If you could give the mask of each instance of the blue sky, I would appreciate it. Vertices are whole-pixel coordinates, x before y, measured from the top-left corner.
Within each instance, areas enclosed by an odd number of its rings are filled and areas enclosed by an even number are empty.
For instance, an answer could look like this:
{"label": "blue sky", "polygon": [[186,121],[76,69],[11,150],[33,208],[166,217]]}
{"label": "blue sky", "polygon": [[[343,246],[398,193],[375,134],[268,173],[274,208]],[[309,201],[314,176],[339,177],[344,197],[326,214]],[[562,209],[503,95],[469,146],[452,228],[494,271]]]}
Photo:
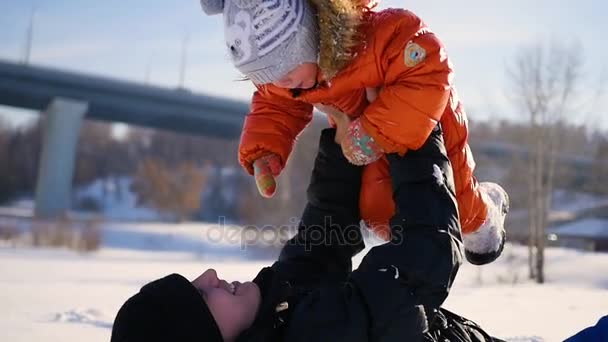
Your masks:
{"label": "blue sky", "polygon": [[[187,72],[185,86],[195,91],[246,100],[250,97],[252,86],[246,82],[235,81],[240,75],[231,65],[224,48],[221,16],[207,17],[200,9],[198,0],[166,1],[152,0],[6,0],[0,2],[0,58],[15,61],[22,59],[27,26],[32,8],[36,8],[35,27],[31,63],[142,82],[149,76],[149,83],[170,87],[178,85],[182,41],[189,36]],[[444,42],[456,68],[456,85],[472,119],[512,119],[518,116],[509,102],[505,67],[521,47],[545,39],[564,41],[578,39],[582,42],[589,87],[594,87],[602,74],[608,76],[608,19],[608,2],[603,0],[520,0],[498,1],[476,0],[418,0],[406,1],[384,0],[381,7],[403,7],[413,10],[425,20]],[[602,126],[608,128],[607,99],[606,94],[592,113]],[[21,113],[0,108],[0,112],[10,112],[9,121],[18,125],[28,116]]]}

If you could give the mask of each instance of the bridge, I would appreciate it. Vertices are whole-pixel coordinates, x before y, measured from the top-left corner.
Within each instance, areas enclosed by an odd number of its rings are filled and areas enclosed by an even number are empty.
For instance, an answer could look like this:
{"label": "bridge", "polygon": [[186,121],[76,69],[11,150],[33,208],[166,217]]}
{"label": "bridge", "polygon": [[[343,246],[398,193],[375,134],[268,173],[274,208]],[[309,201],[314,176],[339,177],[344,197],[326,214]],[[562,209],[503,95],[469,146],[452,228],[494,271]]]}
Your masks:
{"label": "bridge", "polygon": [[197,94],[184,89],[171,89],[40,67],[0,61],[0,104],[39,111],[46,116],[39,172],[36,189],[35,215],[42,218],[50,218],[63,215],[70,206],[70,198],[76,151],[81,124],[84,118],[123,123],[187,133],[226,138],[239,137],[244,117],[248,110],[248,104],[244,102]]}

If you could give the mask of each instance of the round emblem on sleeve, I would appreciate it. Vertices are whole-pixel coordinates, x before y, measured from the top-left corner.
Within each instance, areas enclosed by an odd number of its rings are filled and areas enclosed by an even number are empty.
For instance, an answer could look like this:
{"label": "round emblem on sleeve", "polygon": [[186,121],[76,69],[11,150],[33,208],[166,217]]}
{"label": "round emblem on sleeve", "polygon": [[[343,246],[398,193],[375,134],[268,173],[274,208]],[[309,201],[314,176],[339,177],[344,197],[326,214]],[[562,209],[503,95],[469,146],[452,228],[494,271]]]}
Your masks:
{"label": "round emblem on sleeve", "polygon": [[426,50],[419,45],[411,41],[405,46],[404,57],[404,62],[407,67],[413,67],[423,61],[426,57]]}

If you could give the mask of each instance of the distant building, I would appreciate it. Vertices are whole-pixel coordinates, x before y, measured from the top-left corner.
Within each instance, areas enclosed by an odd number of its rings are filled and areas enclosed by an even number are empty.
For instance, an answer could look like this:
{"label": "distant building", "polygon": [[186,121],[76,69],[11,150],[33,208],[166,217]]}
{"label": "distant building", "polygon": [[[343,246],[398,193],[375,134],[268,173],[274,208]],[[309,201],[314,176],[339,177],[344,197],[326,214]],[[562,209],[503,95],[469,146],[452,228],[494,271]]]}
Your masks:
{"label": "distant building", "polygon": [[604,218],[588,218],[579,220],[561,225],[555,228],[549,229],[547,236],[551,245],[565,247],[574,248],[588,251],[603,252],[608,252],[608,219]]}

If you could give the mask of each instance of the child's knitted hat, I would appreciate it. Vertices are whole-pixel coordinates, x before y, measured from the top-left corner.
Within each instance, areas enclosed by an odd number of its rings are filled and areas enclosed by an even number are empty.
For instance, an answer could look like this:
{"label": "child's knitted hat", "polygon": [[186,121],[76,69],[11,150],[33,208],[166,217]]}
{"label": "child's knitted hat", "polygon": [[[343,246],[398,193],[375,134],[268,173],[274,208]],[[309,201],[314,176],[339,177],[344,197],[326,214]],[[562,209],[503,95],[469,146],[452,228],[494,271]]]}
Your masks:
{"label": "child's knitted hat", "polygon": [[319,41],[316,15],[308,0],[201,0],[203,10],[209,15],[223,13],[224,17],[225,35],[226,44],[235,67],[256,84],[271,83],[277,81],[299,65],[305,63],[317,63]]}

